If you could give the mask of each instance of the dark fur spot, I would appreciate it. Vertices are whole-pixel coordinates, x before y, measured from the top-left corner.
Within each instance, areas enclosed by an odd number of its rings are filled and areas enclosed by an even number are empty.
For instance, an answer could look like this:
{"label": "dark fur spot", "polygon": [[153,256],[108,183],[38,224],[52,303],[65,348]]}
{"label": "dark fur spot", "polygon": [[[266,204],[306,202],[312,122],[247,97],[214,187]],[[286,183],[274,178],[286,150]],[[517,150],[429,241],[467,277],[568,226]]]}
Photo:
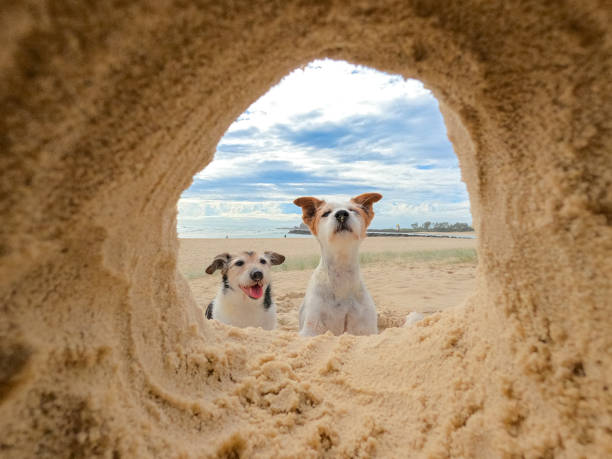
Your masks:
{"label": "dark fur spot", "polygon": [[211,302],[207,307],[205,314],[206,318],[210,320],[210,319],[214,318],[212,316],[213,302]]}
{"label": "dark fur spot", "polygon": [[264,307],[266,310],[270,308],[272,303],[271,294],[271,287],[272,286],[268,285],[265,292],[264,301],[263,303]]}
{"label": "dark fur spot", "polygon": [[226,290],[226,289],[233,290],[233,288],[229,285],[228,280],[228,278],[226,274],[223,274],[222,279],[223,285],[223,289]]}

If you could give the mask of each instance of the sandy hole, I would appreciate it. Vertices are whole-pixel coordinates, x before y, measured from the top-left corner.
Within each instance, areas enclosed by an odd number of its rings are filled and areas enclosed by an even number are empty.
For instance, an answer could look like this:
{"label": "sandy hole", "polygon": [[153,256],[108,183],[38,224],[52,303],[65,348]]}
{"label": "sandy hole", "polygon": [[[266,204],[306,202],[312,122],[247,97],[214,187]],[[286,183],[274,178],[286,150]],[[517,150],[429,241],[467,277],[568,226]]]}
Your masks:
{"label": "sandy hole", "polygon": [[[466,299],[474,287],[476,272],[476,241],[473,239],[412,238],[368,238],[361,247],[361,267],[364,280],[375,301],[379,316],[379,331],[402,325],[408,313],[415,311],[429,315],[460,304]],[[319,247],[314,238],[303,239],[291,238],[246,238],[238,232],[238,239],[229,231],[230,239],[223,238],[222,232],[211,237],[208,232],[204,238],[193,238],[193,227],[182,228],[179,220],[179,235],[184,228],[184,238],[180,238],[178,262],[180,272],[186,277],[197,305],[204,310],[219,289],[220,275],[208,276],[204,270],[215,255],[221,252],[237,253],[243,250],[274,250],[287,256],[287,262],[282,266],[275,268],[273,274],[274,295],[278,310],[278,329],[297,332],[297,312],[303,298],[308,280],[319,259]],[[273,90],[283,85],[283,80],[255,102],[230,126],[219,142],[214,160],[194,177],[194,181],[206,168],[216,171],[219,164],[219,148],[227,134],[240,129],[239,120],[249,115],[257,104],[266,99]],[[444,133],[437,129],[432,133],[435,138],[443,136],[448,148],[453,150]],[[298,188],[293,195],[317,195],[309,190],[304,191]],[[181,199],[193,203],[194,196],[184,193]],[[292,126],[297,131],[307,126],[305,121]],[[225,155],[221,161],[234,160],[238,155]],[[304,92],[310,89],[302,83],[302,87],[292,89]],[[297,213],[290,226],[302,221]],[[407,117],[413,119],[422,115],[422,110]],[[415,133],[408,128],[405,132],[406,139]],[[237,165],[234,171],[240,182],[240,171]],[[206,178],[211,181],[215,175],[212,171]],[[417,157],[417,152],[413,152],[414,160],[428,159]],[[250,226],[252,219],[244,222],[245,227]],[[282,113],[286,107],[280,106],[276,109]],[[320,150],[330,151],[330,147],[322,146]],[[371,228],[381,227],[375,221]],[[275,225],[286,227],[288,223],[279,223]],[[369,149],[373,152],[377,147],[373,144]],[[346,116],[343,123],[351,123]],[[409,98],[398,98],[402,103]],[[286,204],[291,204],[292,198],[288,198]],[[371,68],[365,68],[369,71],[379,72]],[[429,97],[438,102],[430,92]],[[476,233],[458,234],[471,236]],[[419,80],[403,80],[411,83]],[[437,115],[443,116],[436,107]],[[331,144],[339,139],[330,139]],[[355,154],[353,160],[357,160],[359,156]],[[323,126],[334,125],[329,122]],[[394,78],[400,75],[388,75]]]}

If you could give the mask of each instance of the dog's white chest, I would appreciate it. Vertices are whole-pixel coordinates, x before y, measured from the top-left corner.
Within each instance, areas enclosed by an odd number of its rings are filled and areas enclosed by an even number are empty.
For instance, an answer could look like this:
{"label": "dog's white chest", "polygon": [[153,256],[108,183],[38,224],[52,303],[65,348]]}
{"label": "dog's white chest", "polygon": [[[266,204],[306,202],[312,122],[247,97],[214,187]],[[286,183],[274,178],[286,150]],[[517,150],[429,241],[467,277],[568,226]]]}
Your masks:
{"label": "dog's white chest", "polygon": [[232,297],[237,296],[238,298],[241,293],[233,295],[220,292],[214,300],[213,313],[213,318],[226,324],[241,327],[260,327],[267,330],[271,330],[275,328],[276,324],[276,307],[273,302],[266,309],[259,301],[252,304],[246,303],[241,297],[236,300]]}
{"label": "dog's white chest", "polygon": [[337,335],[347,332],[353,334],[372,334],[377,333],[377,326],[375,306],[360,277],[358,272],[348,270],[344,272],[336,272],[320,267],[315,270],[309,284],[300,313],[300,334],[305,335],[314,335],[322,333],[328,330]]}

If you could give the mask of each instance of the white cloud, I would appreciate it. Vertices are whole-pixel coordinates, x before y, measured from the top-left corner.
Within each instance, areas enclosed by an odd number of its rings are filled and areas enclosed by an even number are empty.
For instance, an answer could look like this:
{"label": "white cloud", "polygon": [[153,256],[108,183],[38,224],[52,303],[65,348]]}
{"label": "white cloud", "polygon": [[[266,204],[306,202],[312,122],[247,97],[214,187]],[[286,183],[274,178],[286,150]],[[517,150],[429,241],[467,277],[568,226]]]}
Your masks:
{"label": "white cloud", "polygon": [[332,122],[341,120],[350,116],[380,113],[381,107],[391,101],[399,99],[414,99],[430,94],[418,80],[406,80],[399,76],[386,74],[363,66],[355,66],[346,62],[329,60],[317,60],[300,69],[295,70],[285,77],[256,102],[228,129],[228,133],[253,127],[263,130],[279,123],[285,123],[293,118],[307,113],[320,112],[317,122]]}
{"label": "white cloud", "polygon": [[217,200],[197,198],[183,198],[178,202],[179,219],[184,223],[191,223],[212,218],[262,218],[281,221],[295,221],[296,217],[283,212],[282,206],[282,202],[266,201],[243,201]]}

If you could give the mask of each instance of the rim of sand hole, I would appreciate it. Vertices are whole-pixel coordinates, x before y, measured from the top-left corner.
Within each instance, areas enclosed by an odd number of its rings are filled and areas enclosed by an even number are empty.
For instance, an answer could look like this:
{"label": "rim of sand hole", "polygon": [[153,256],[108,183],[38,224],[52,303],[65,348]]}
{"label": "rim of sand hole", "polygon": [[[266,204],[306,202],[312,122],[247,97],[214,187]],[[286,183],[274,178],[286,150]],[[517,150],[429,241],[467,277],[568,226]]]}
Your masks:
{"label": "rim of sand hole", "polygon": [[[220,456],[291,454],[314,443],[323,455],[337,438],[342,444],[330,454],[366,450],[363,441],[380,435],[381,457],[413,450],[423,456],[538,454],[594,457],[606,450],[607,344],[609,248],[608,188],[607,73],[608,30],[603,6],[522,2],[503,5],[413,2],[368,2],[160,4],[154,8],[115,3],[105,8],[76,2],[35,9],[20,6],[6,11],[10,26],[3,35],[2,94],[8,105],[2,116],[9,169],[4,174],[2,272],[7,287],[3,330],[16,365],[8,366],[10,396],[3,392],[3,442],[21,456],[34,456],[38,452],[73,451],[75,455],[145,455],[216,453]],[[176,269],[176,201],[194,173],[204,167],[223,132],[248,105],[291,69],[325,55],[422,80],[437,96],[468,189],[481,258],[476,295],[467,306],[442,318],[426,341],[402,332],[402,340],[333,338],[293,339],[277,334],[220,330],[199,320],[189,291]],[[306,408],[290,429],[278,429],[277,409]],[[334,383],[339,367],[348,385]],[[389,369],[388,361],[407,364]]]}
{"label": "rim of sand hole", "polygon": [[[193,176],[194,178],[217,160],[216,155],[217,149],[223,138],[228,132],[234,123],[255,104],[263,98],[274,88],[282,83],[282,80],[289,76],[296,70],[305,68],[312,63],[321,60],[330,58],[316,58],[309,60],[306,64],[291,69],[282,76],[278,83],[272,85],[254,100],[249,104],[248,108],[240,113],[227,127],[217,141],[215,145],[215,154],[211,160],[201,169],[195,172]],[[396,73],[385,72],[374,67],[356,63],[343,59],[338,59],[334,58],[333,62],[344,62],[350,65],[362,67],[368,70],[373,71],[394,77],[401,77],[404,81],[408,80],[412,80],[422,84],[428,95],[434,99],[437,105],[436,110],[442,118],[444,123],[444,130],[446,130],[446,118],[440,109],[441,101],[432,90],[426,87],[424,82],[417,78]],[[389,328],[401,328],[404,324],[405,314],[399,319],[395,318],[388,320],[389,324],[380,329],[381,315],[376,301],[375,303],[379,326],[378,335]],[[446,310],[458,307],[465,303],[475,292],[471,289],[467,296],[461,300],[442,309],[423,312],[425,318],[434,314],[446,312]],[[215,282],[215,290],[207,297],[202,299],[196,303],[197,307],[203,312],[207,305],[213,299],[217,292],[218,282]],[[458,158],[457,153],[453,144],[448,138],[447,132],[443,132],[446,141],[450,146],[454,155]],[[181,273],[184,279],[188,284],[192,279],[187,273]],[[202,259],[200,264],[204,270],[210,260],[206,259]],[[195,295],[191,285],[188,285],[191,299],[195,300]],[[292,333],[298,333],[299,329],[293,330],[281,330],[277,327],[274,331],[282,331]],[[477,240],[479,235],[478,225],[472,222],[474,229]],[[178,218],[176,228],[177,228],[176,237],[179,241],[184,238],[179,235],[178,228]],[[188,190],[192,183],[189,186],[181,191],[179,199],[180,200],[184,192]],[[220,252],[228,251],[221,246],[216,250]],[[317,259],[317,264],[320,257],[318,252],[312,256]],[[471,196],[466,189],[471,208]],[[311,193],[303,192],[299,195],[314,195]],[[296,217],[301,223],[301,216],[296,213]],[[222,326],[237,328],[241,328],[223,324]],[[478,261],[478,246],[475,249]],[[477,269],[476,277],[480,276]],[[461,164],[459,164],[459,169],[461,174]],[[275,290],[275,296],[280,293]],[[251,326],[246,329],[256,329]],[[222,238],[209,238],[212,239],[224,239]],[[245,245],[245,250],[250,250]],[[205,230],[205,224],[201,227]],[[439,233],[443,237],[445,233]],[[362,270],[364,265],[360,263]],[[309,237],[315,238],[314,234]],[[458,183],[464,182],[460,179]],[[396,164],[402,163],[399,160]],[[359,253],[364,253],[361,249]],[[177,251],[177,261],[179,255]],[[325,198],[324,195],[319,197]],[[243,239],[241,238],[232,238],[235,239]],[[377,215],[381,214],[377,211]],[[477,261],[476,266],[479,266]],[[366,282],[366,288],[368,287]]]}

